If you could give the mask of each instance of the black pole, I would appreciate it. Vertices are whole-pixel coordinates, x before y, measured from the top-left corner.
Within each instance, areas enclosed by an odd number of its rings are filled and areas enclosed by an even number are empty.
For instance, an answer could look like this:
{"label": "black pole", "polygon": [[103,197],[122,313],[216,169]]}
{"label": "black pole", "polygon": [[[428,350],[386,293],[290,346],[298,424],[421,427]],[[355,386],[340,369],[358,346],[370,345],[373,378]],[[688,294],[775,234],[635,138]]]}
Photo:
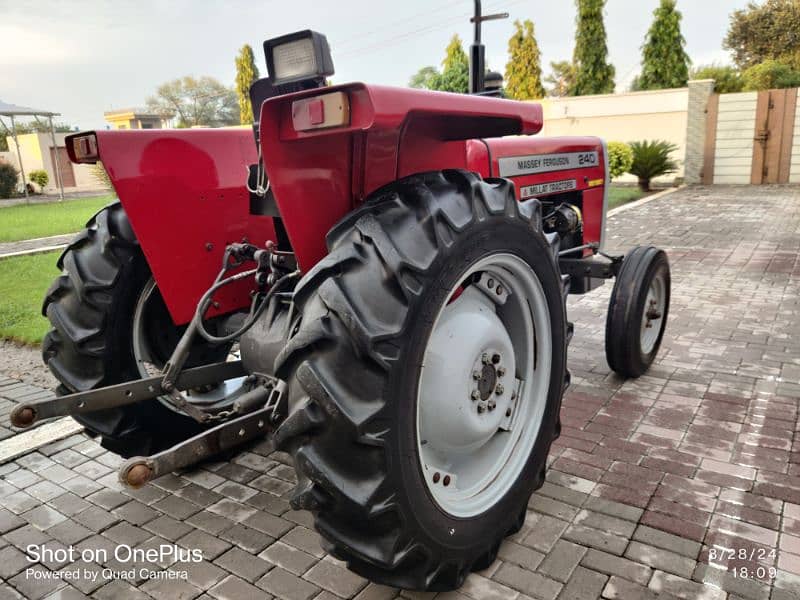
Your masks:
{"label": "black pole", "polygon": [[471,20],[474,24],[474,43],[470,46],[469,89],[469,93],[474,94],[479,94],[486,91],[485,78],[486,69],[485,52],[485,48],[481,41],[481,36],[482,22],[487,21],[508,18],[508,13],[502,13],[492,14],[484,16],[482,13],[480,0],[474,0],[475,10],[474,16]]}
{"label": "black pole", "polygon": [[474,94],[483,92],[485,88],[485,48],[481,42],[481,25],[482,21],[481,0],[474,0],[475,11],[473,20],[474,24],[474,41],[470,48],[470,86],[469,93]]}

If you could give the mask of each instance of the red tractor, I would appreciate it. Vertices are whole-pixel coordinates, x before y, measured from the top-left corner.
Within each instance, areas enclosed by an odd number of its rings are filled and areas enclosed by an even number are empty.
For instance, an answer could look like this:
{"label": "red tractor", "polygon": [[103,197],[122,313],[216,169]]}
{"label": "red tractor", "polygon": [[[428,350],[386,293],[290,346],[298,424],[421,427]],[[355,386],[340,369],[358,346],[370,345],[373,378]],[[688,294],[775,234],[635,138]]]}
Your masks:
{"label": "red tractor", "polygon": [[478,10],[469,96],[353,83],[326,87],[333,68],[326,37],[308,30],[264,42],[269,77],[253,84],[254,138],[248,129],[97,131],[67,137],[72,162],[104,164],[120,200],[97,213],[57,261],[62,273],[47,293],[43,309],[53,325],[43,344],[44,360],[61,383],[56,398],[17,406],[10,419],[19,428],[56,415],[73,415],[109,449],[129,459],[120,468],[120,480],[133,487],[246,442],[264,438],[293,457],[298,483],[290,499],[293,508],[311,510],[327,550],[357,573],[378,582],[409,589],[447,590],[459,587],[469,572],[490,566],[504,537],[521,529],[530,495],[544,482],[547,454],[560,429],[559,408],[570,377],[565,359],[573,325],[567,321],[565,300],[616,276],[607,319],[606,352],[610,367],[623,376],[638,377],[652,364],[665,329],[671,278],[664,251],[639,246],[623,257],[602,254],[609,177],[606,145],[599,138],[532,138],[542,127],[542,106],[503,99],[485,88]]}

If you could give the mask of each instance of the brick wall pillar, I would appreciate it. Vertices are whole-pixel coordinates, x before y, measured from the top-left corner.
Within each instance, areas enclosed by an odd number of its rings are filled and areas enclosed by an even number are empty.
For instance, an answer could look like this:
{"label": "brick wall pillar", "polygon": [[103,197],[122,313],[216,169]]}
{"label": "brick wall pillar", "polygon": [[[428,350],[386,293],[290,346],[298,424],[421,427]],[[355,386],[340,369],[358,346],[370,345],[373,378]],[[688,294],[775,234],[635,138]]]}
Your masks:
{"label": "brick wall pillar", "polygon": [[706,113],[708,101],[714,90],[714,80],[697,80],[689,81],[687,138],[685,162],[685,183],[690,184],[702,183],[702,176],[706,135]]}

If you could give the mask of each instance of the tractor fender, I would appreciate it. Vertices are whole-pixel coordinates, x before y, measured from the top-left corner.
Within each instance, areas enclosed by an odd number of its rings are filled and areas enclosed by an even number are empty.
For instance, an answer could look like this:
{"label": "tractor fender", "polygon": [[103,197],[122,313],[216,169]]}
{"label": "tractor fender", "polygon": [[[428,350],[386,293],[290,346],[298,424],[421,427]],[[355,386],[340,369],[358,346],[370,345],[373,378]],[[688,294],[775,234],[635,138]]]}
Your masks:
{"label": "tractor fender", "polygon": [[[325,235],[336,223],[361,204],[368,195],[380,187],[412,174],[447,169],[468,169],[486,176],[489,163],[486,146],[480,137],[537,134],[543,126],[542,106],[537,103],[520,102],[490,97],[353,83],[311,90],[271,98],[262,103],[259,124],[265,165],[280,213],[301,268],[306,272],[327,254]],[[347,101],[347,121],[342,125],[309,129],[303,126],[311,116],[302,114],[313,97],[334,94]]]}
{"label": "tractor fender", "polygon": [[[89,132],[96,136],[100,161],[107,172],[173,319],[176,324],[184,324],[191,320],[199,300],[219,272],[226,244],[246,240],[262,245],[268,240],[276,240],[273,218],[250,214],[249,199],[246,183],[248,165],[257,163],[257,152],[250,128],[220,128],[216,129],[179,129],[104,131]],[[223,289],[215,296],[220,306],[212,307],[207,314],[211,316],[232,312],[249,305],[251,282],[243,281]],[[88,134],[84,132],[67,138],[67,148],[72,152],[72,139]]]}

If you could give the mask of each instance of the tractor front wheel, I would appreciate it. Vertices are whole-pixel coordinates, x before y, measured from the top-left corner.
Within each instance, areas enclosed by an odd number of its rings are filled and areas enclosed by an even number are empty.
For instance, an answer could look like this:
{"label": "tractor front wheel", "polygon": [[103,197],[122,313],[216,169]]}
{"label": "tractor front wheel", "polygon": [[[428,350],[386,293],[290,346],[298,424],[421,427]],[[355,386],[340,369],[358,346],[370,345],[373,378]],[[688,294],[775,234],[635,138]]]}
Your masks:
{"label": "tractor front wheel", "polygon": [[605,345],[607,361],[612,370],[624,377],[636,378],[644,374],[655,360],[665,331],[670,302],[671,280],[669,264],[665,251],[652,246],[636,246],[626,255],[612,291],[607,315]]}
{"label": "tractor front wheel", "polygon": [[312,511],[327,550],[357,573],[379,583],[410,589],[443,591],[459,587],[469,572],[490,566],[504,537],[522,527],[530,494],[543,483],[547,454],[558,432],[558,415],[566,378],[565,281],[556,267],[557,236],[542,233],[539,202],[518,203],[509,180],[486,180],[462,171],[445,171],[409,177],[379,190],[360,208],[333,229],[328,237],[330,254],[301,281],[294,297],[302,316],[300,326],[276,362],[278,375],[288,381],[289,416],[276,433],[277,443],[292,455],[299,480],[291,505]]}

